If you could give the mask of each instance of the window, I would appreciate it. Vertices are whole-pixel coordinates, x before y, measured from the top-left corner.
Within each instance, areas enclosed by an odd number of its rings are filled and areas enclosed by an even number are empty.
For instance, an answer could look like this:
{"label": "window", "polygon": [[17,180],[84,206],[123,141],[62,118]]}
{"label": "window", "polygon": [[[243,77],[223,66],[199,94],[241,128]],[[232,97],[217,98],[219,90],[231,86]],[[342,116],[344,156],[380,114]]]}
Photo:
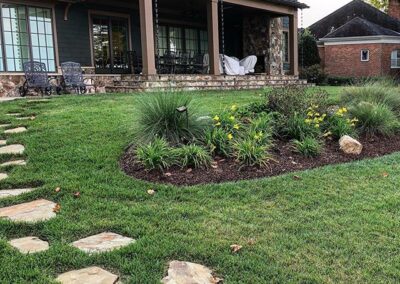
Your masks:
{"label": "window", "polygon": [[396,50],[392,51],[391,56],[391,68],[400,68],[400,49],[398,50]]}
{"label": "window", "polygon": [[283,32],[283,58],[285,63],[289,62],[289,33],[287,32]]}
{"label": "window", "polygon": [[1,4],[1,22],[3,29],[2,33],[3,41],[0,45],[0,71],[5,71],[14,72],[23,71],[23,63],[32,59],[46,64],[48,70],[52,72],[56,71],[55,54],[54,50],[53,33],[52,16],[51,9],[47,8],[31,7],[23,5],[9,4]]}
{"label": "window", "polygon": [[361,50],[361,61],[364,62],[368,62],[370,58],[370,54],[369,50]]}
{"label": "window", "polygon": [[187,52],[193,55],[197,53],[208,53],[208,36],[207,31],[199,29],[194,28],[182,27],[176,27],[172,26],[160,25],[158,31],[158,47],[160,56],[164,55],[166,51],[183,52]]}

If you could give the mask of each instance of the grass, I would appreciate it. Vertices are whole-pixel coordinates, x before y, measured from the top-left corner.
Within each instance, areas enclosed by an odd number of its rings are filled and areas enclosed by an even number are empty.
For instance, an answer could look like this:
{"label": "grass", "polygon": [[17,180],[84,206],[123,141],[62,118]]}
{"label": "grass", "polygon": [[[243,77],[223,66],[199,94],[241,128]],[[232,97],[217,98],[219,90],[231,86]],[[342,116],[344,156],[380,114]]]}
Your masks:
{"label": "grass", "polygon": [[[127,145],[131,143],[138,96],[130,95],[102,95],[91,97],[60,97],[43,104],[31,104],[24,100],[0,104],[0,120],[18,125],[12,118],[4,116],[8,112],[22,111],[26,114],[38,114],[35,121],[20,122],[30,131],[11,137],[10,142],[19,142],[26,145],[27,168],[9,168],[10,179],[0,183],[0,189],[34,184],[42,185],[38,191],[20,197],[0,201],[0,207],[26,202],[39,197],[61,203],[61,212],[53,220],[33,225],[12,223],[5,220],[0,220],[0,283],[51,283],[59,273],[92,265],[103,267],[122,276],[123,283],[158,283],[165,274],[168,260],[182,260],[200,263],[211,268],[228,283],[398,283],[400,279],[400,237],[398,209],[400,205],[400,153],[376,159],[296,173],[301,179],[293,179],[293,174],[272,178],[215,185],[180,187],[151,184],[129,178],[119,169],[118,160]],[[89,256],[71,247],[70,242],[104,231],[112,231],[138,240],[136,244],[111,253]],[[204,111],[216,111],[235,103],[240,105],[261,99],[258,92],[199,93],[197,97]],[[7,240],[28,235],[37,236],[50,242],[50,251],[23,257],[7,244]],[[229,245],[238,244],[245,246],[238,254],[231,254]],[[150,187],[158,192],[153,196],[146,194]],[[75,200],[72,194],[81,191],[81,198]],[[54,188],[61,186],[61,193],[55,193]]]}

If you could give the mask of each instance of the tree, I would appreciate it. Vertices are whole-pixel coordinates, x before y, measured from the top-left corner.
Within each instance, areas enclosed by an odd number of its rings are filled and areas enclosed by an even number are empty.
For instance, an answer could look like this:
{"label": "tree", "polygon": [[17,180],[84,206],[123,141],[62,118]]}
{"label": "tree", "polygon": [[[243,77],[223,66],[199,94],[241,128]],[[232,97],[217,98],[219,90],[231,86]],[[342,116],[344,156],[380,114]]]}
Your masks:
{"label": "tree", "polygon": [[367,2],[379,9],[386,12],[388,11],[389,1],[390,0],[367,0]]}
{"label": "tree", "polygon": [[304,30],[304,31],[300,33],[299,42],[299,63],[300,67],[304,68],[309,67],[313,65],[320,64],[321,60],[319,54],[316,40],[313,34],[307,29]]}

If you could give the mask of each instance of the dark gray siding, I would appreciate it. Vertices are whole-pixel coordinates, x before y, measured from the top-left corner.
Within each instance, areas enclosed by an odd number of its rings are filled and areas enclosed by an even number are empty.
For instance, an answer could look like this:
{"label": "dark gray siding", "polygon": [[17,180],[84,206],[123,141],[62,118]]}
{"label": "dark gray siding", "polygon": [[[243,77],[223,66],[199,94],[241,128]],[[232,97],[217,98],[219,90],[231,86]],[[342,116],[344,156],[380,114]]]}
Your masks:
{"label": "dark gray siding", "polygon": [[56,5],[55,14],[56,14],[57,36],[60,62],[73,61],[78,62],[83,66],[91,66],[92,63],[91,54],[89,27],[89,10],[115,12],[127,14],[131,14],[131,27],[132,49],[141,54],[140,29],[139,22],[140,24],[138,11],[115,7],[95,6],[87,4],[75,4],[71,6],[68,15],[68,20],[64,22],[65,4],[61,3]]}

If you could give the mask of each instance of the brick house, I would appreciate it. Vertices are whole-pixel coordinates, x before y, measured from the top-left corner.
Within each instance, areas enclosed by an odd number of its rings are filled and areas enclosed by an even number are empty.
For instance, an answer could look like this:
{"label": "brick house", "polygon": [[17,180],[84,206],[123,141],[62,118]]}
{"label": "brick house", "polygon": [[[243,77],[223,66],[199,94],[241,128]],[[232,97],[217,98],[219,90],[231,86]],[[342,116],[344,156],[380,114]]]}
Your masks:
{"label": "brick house", "polygon": [[310,31],[314,34],[318,41],[318,47],[321,59],[321,65],[325,73],[330,76],[339,77],[357,77],[399,76],[400,72],[400,0],[389,0],[389,9],[387,14],[365,2],[360,0],[354,0],[316,23],[309,27]]}

